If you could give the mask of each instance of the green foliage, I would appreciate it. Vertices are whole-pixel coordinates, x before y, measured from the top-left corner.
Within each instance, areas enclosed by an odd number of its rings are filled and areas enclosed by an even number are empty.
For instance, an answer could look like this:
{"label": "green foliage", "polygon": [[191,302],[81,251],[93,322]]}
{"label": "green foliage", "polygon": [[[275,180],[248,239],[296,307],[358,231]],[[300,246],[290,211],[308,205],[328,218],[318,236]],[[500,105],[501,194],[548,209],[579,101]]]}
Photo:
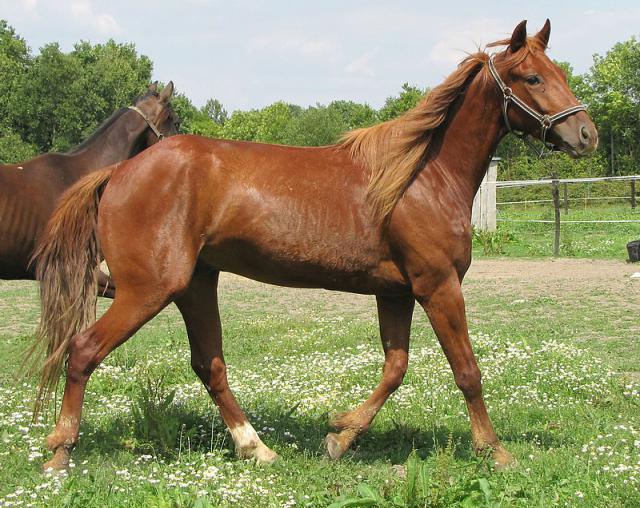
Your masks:
{"label": "green foliage", "polygon": [[513,235],[507,228],[500,228],[495,231],[485,231],[474,228],[472,236],[473,242],[478,244],[482,247],[484,255],[500,255],[504,254],[506,245],[514,239]]}
{"label": "green foliage", "polygon": [[221,126],[227,121],[228,117],[228,113],[219,100],[215,99],[209,99],[206,103],[202,110],[205,115],[215,123]]}
{"label": "green foliage", "polygon": [[320,105],[307,108],[294,117],[287,126],[284,134],[287,144],[303,146],[320,146],[329,145],[335,143],[346,130],[342,115],[339,109]]}
{"label": "green foliage", "polygon": [[164,376],[153,378],[149,376],[146,380],[146,384],[140,387],[132,406],[132,413],[134,425],[134,435],[140,446],[148,446],[157,454],[173,454],[178,443],[181,426],[181,420],[171,411],[176,391],[167,387],[164,380]]}
{"label": "green foliage", "polygon": [[428,91],[429,90],[422,90],[405,82],[402,86],[402,90],[398,97],[388,97],[385,102],[384,106],[380,110],[378,114],[380,120],[385,121],[390,120],[399,116],[403,113],[416,106],[417,104]]}
{"label": "green foliage", "polygon": [[[640,161],[640,153],[637,148],[640,137],[640,42],[633,37],[626,41],[615,44],[604,56],[594,55],[594,64],[589,73],[585,74],[583,88],[586,100],[590,107],[590,112],[599,127],[600,137],[600,151],[607,156],[610,174],[630,174],[636,172]],[[613,143],[613,161],[611,157],[611,143]]]}
{"label": "green foliage", "polygon": [[0,129],[0,164],[4,164],[15,163],[27,160],[38,154],[34,146],[24,142],[18,135],[10,131],[6,131],[2,132]]}
{"label": "green foliage", "polygon": [[258,131],[261,121],[260,113],[258,110],[244,111],[237,110],[233,112],[230,118],[225,123],[222,130],[222,137],[229,139],[252,141],[257,139]]}
{"label": "green foliage", "polygon": [[[14,154],[3,155],[3,160],[16,160],[29,151],[25,146],[33,146],[38,153],[53,150],[65,150],[79,143],[84,139],[117,108],[130,104],[135,97],[146,90],[151,76],[152,64],[148,57],[138,55],[133,44],[120,44],[111,40],[104,44],[92,45],[86,41],[76,44],[73,51],[65,54],[56,43],[48,44],[41,48],[38,56],[32,56],[26,44],[5,21],[0,21],[0,116],[0,126],[6,134],[3,144],[4,150],[14,150]],[[7,144],[16,141],[13,149]]]}
{"label": "green foliage", "polygon": [[171,102],[174,110],[180,119],[180,133],[201,135],[211,137],[221,137],[222,126],[213,121],[206,112],[205,108],[198,110],[187,96],[182,93],[178,92],[174,94]]}
{"label": "green foliage", "polygon": [[255,141],[270,143],[286,144],[287,141],[285,131],[292,118],[292,114],[288,105],[283,102],[276,102],[269,106],[260,110],[257,116],[258,120]]}

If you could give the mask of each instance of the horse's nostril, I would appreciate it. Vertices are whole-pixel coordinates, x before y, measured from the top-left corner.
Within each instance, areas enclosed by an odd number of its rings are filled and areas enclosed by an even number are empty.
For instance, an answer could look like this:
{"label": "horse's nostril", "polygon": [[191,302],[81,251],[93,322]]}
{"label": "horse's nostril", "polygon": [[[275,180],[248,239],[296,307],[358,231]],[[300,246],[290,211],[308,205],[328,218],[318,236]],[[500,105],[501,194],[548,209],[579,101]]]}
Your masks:
{"label": "horse's nostril", "polygon": [[583,125],[580,130],[580,137],[582,142],[585,143],[589,141],[591,137],[591,136],[587,127]]}

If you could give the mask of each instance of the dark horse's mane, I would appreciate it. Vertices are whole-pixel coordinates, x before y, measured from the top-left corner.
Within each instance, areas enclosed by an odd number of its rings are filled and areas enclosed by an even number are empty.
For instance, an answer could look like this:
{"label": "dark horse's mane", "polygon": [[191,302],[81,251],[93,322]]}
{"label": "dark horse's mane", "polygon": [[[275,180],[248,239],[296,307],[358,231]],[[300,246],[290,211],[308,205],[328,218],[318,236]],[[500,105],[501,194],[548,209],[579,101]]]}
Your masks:
{"label": "dark horse's mane", "polygon": [[[397,118],[371,127],[353,130],[342,137],[340,144],[348,148],[352,157],[366,166],[370,172],[368,197],[374,213],[381,221],[387,218],[408,186],[427,161],[432,140],[439,129],[445,125],[451,107],[457,98],[464,94],[471,81],[479,74],[485,82],[491,79],[487,66],[489,55],[480,49],[478,52],[468,55],[445,81],[431,90],[419,103],[416,107]],[[503,70],[511,69],[523,61],[529,53],[545,49],[537,38],[529,38],[524,46],[514,53],[506,51],[507,58],[501,59],[498,69]],[[510,39],[490,43],[487,47],[504,46],[510,44]]]}
{"label": "dark horse's mane", "polygon": [[[128,108],[124,107],[117,110],[109,117],[86,139],[76,146],[65,152],[68,154],[74,154],[79,152],[95,142],[96,139],[103,135],[105,131],[125,113],[128,111]],[[148,92],[137,97],[133,102],[134,105],[148,97],[153,96],[158,96],[158,93],[154,92]]]}

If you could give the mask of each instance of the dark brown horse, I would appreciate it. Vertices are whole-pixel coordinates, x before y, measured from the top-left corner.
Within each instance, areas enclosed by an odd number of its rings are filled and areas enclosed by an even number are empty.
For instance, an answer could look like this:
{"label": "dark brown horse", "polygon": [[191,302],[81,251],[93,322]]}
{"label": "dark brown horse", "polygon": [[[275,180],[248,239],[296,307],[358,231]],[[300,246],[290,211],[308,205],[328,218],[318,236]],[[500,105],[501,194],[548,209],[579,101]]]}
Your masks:
{"label": "dark brown horse", "polygon": [[[185,320],[192,353],[191,364],[218,406],[240,456],[270,463],[277,455],[261,441],[228,388],[216,291],[219,271],[228,271],[271,284],[320,288],[376,295],[385,361],[381,382],[362,406],[332,420],[337,432],[328,434],[326,443],[330,456],[337,459],[368,426],[391,393],[401,384],[407,367],[410,327],[415,301],[423,307],[437,335],[468,408],[474,449],[491,450],[499,467],[513,460],[496,436],[483,402],[480,373],[469,341],[461,282],[471,262],[471,205],[499,140],[511,129],[542,138],[577,157],[592,152],[597,144],[597,130],[569,89],[564,73],[545,55],[550,29],[548,22],[538,34],[528,39],[523,21],[492,60],[484,51],[468,56],[445,82],[433,89],[420,105],[399,119],[347,134],[340,144],[316,149],[208,139],[195,136],[177,136],[116,167],[107,168],[83,180],[63,198],[39,250],[43,313],[39,335],[48,349],[39,398],[43,402],[57,381],[64,361],[68,357],[66,383],[60,416],[47,444],[56,453],[45,467],[64,468],[77,441],[86,382],[98,364],[171,301],[175,301]],[[95,324],[81,332],[93,311],[98,239],[118,289],[113,305]],[[519,106],[512,94],[532,111]]]}
{"label": "dark brown horse", "polygon": [[[160,93],[156,93],[156,84],[152,85],[147,93],[136,100],[133,107],[120,109],[101,125],[91,137],[67,153],[48,153],[18,164],[0,165],[0,279],[34,279],[35,274],[30,262],[38,238],[51,215],[60,196],[79,179],[96,170],[132,157],[159,141],[155,129],[164,137],[177,133],[177,118],[168,102],[174,90],[171,82]],[[113,297],[113,287],[108,284],[107,279],[101,277],[100,294]]]}

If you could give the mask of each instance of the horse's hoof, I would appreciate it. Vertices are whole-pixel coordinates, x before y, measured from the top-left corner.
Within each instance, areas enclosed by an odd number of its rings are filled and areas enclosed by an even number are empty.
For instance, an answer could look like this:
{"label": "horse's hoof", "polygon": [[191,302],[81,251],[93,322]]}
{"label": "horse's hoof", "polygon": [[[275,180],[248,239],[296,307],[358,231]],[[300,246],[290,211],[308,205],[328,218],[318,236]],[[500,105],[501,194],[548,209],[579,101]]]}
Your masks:
{"label": "horse's hoof", "polygon": [[507,451],[504,447],[500,446],[494,450],[492,454],[494,462],[494,466],[496,470],[506,470],[514,467],[517,465],[517,461],[512,454]]}
{"label": "horse's hoof", "polygon": [[67,472],[69,469],[70,458],[70,454],[69,450],[64,447],[60,447],[56,449],[56,450],[52,459],[47,462],[43,464],[42,468],[44,473],[56,472],[60,473],[63,472]]}
{"label": "horse's hoof", "polygon": [[265,445],[261,446],[263,447],[259,447],[255,450],[254,455],[257,464],[262,465],[267,465],[272,463],[279,459],[279,455]]}
{"label": "horse's hoof", "polygon": [[260,465],[266,465],[275,462],[279,457],[277,454],[263,443],[260,443],[259,445],[248,448],[241,449],[237,451],[237,456],[241,459],[248,459],[255,460],[256,463]]}
{"label": "horse's hoof", "polygon": [[346,450],[341,442],[339,434],[334,433],[328,433],[325,439],[325,446],[328,454],[331,459],[336,460],[340,459]]}

